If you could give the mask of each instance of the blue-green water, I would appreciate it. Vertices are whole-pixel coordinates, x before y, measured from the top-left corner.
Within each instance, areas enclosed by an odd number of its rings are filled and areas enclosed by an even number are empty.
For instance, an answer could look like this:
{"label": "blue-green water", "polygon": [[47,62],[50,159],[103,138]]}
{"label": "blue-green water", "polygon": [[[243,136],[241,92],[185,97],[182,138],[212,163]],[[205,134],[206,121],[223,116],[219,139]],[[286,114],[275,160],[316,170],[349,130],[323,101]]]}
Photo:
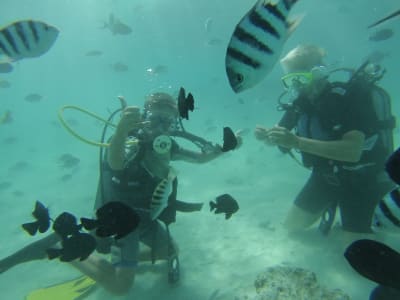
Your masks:
{"label": "blue-green water", "polygon": [[[280,113],[276,111],[276,100],[283,88],[280,81],[282,70],[278,64],[260,85],[237,96],[232,92],[225,74],[225,51],[234,27],[255,1],[244,1],[110,0],[0,0],[0,26],[22,19],[42,20],[59,28],[61,34],[49,52],[39,58],[22,60],[14,64],[14,72],[0,75],[0,79],[10,81],[11,87],[0,89],[0,113],[11,110],[13,121],[0,126],[0,183],[9,182],[11,186],[0,190],[1,218],[0,258],[34,240],[21,230],[20,224],[28,221],[35,199],[49,205],[52,216],[66,210],[79,215],[90,215],[97,187],[98,169],[98,148],[85,144],[68,134],[58,123],[57,112],[65,104],[77,105],[105,117],[119,106],[115,96],[124,95],[130,105],[142,105],[145,95],[155,91],[165,91],[175,95],[182,85],[195,96],[197,109],[184,124],[187,129],[214,142],[222,143],[222,126],[229,126],[235,129],[249,129],[242,148],[206,165],[191,165],[176,162],[180,180],[179,199],[208,202],[221,193],[231,193],[240,203],[240,211],[227,221],[221,216],[213,216],[205,209],[199,213],[180,215],[171,229],[180,246],[183,275],[181,286],[172,289],[168,286],[162,266],[155,266],[160,272],[139,274],[130,299],[208,299],[214,293],[216,299],[234,299],[235,295],[254,294],[252,285],[255,275],[267,267],[284,263],[309,269],[315,272],[322,283],[332,288],[340,288],[356,300],[366,300],[374,284],[360,277],[347,266],[336,244],[339,233],[323,239],[314,227],[303,237],[295,239],[288,237],[281,224],[296,194],[303,184],[308,173],[275,149],[265,147],[254,139],[252,132],[257,123],[272,127],[279,119]],[[322,46],[328,51],[327,63],[356,68],[369,53],[378,50],[387,55],[382,63],[388,71],[381,83],[391,94],[394,115],[398,115],[400,91],[398,87],[400,18],[387,22],[383,27],[394,29],[395,35],[391,39],[379,42],[369,42],[367,25],[399,8],[398,0],[373,0],[300,0],[293,10],[292,16],[305,14],[303,21],[284,46],[283,54],[300,43],[310,43]],[[72,267],[58,262],[41,261],[18,266],[0,275],[1,299],[21,299],[32,289],[49,285],[78,275]],[[93,120],[77,112],[66,111],[66,118],[75,122],[74,128],[87,138],[99,140],[102,127]],[[108,29],[101,29],[111,12],[134,30],[130,35],[113,35]],[[66,152],[80,158],[79,167],[72,170],[59,168],[58,158]],[[39,102],[28,102],[23,99],[32,92],[44,96]],[[112,67],[119,61],[130,68],[125,72],[116,72]],[[388,236],[387,241],[394,247],[399,246],[396,236]],[[102,55],[91,57],[84,54],[92,50],[102,51]],[[100,292],[89,299],[111,299]],[[164,67],[156,75],[147,70],[158,66]],[[60,180],[63,175],[72,175],[71,180]]]}

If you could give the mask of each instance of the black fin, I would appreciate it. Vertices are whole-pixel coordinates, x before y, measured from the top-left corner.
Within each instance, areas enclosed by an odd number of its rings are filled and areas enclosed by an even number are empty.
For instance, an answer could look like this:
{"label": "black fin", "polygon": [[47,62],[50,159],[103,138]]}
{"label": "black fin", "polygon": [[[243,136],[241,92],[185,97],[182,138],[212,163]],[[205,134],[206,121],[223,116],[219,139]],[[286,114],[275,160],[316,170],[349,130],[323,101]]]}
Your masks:
{"label": "black fin", "polygon": [[36,222],[26,223],[22,224],[22,228],[26,231],[32,236],[33,236],[37,233],[39,226],[39,225],[38,221],[34,221]]}
{"label": "black fin", "polygon": [[81,223],[84,228],[89,231],[94,229],[97,228],[98,224],[97,220],[95,220],[87,218],[80,218]]}
{"label": "black fin", "polygon": [[193,111],[194,109],[194,98],[192,94],[190,92],[186,98],[185,91],[185,90],[182,86],[179,91],[178,102],[178,109],[180,117],[184,119],[189,120],[188,110]]}
{"label": "black fin", "polygon": [[230,127],[224,127],[223,130],[223,143],[222,152],[226,152],[235,149],[238,143],[237,139],[235,135]]}
{"label": "black fin", "polygon": [[209,203],[210,207],[210,211],[215,210],[213,209],[217,208],[217,204],[215,202],[211,201]]}

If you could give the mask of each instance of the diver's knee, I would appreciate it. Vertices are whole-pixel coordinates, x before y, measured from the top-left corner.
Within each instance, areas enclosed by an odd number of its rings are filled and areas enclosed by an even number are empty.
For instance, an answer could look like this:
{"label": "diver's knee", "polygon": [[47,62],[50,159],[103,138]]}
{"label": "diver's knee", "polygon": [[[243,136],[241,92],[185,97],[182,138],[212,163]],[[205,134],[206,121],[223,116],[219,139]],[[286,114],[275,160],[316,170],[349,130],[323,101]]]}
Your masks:
{"label": "diver's knee", "polygon": [[302,231],[303,230],[307,229],[313,225],[318,219],[320,216],[320,214],[313,214],[295,205],[293,205],[290,210],[284,222],[284,228],[290,232]]}

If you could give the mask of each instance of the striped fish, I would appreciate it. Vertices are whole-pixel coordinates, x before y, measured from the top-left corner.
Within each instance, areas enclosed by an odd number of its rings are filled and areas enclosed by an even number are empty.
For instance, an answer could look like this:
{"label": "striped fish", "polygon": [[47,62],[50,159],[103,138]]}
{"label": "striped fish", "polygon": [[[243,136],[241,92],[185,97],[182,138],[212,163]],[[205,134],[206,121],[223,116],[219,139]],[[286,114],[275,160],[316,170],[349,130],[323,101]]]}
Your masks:
{"label": "striped fish", "polygon": [[26,58],[31,58],[40,56],[47,52],[54,43],[59,33],[58,29],[41,21],[27,20],[14,22],[0,29],[0,55],[4,55],[11,61],[15,61]]}
{"label": "striped fish", "polygon": [[173,188],[173,182],[176,177],[176,172],[171,166],[168,176],[161,181],[157,186],[154,191],[152,196],[150,208],[150,215],[152,220],[155,220],[160,214],[168,205],[168,199],[172,192]]}
{"label": "striped fish", "polygon": [[375,211],[373,224],[376,229],[387,231],[395,233],[395,232],[400,233],[400,192],[398,188],[393,190],[380,201]]}
{"label": "striped fish", "polygon": [[292,22],[287,19],[290,10],[298,0],[280,0],[276,3],[273,3],[269,0],[259,0],[241,20],[236,26],[229,43],[226,54],[225,63],[226,70],[229,82],[235,93],[239,93],[256,85],[262,80],[273,67],[279,58],[284,44],[290,34],[297,26],[301,19],[298,19]]}

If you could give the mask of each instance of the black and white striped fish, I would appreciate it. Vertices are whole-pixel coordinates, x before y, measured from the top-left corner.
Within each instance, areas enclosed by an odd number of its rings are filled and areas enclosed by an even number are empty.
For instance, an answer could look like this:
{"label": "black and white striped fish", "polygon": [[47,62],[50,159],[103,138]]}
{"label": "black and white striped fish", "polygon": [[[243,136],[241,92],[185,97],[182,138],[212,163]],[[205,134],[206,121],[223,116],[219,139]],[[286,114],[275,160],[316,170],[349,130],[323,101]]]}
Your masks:
{"label": "black and white striped fish", "polygon": [[290,22],[287,17],[292,7],[299,0],[280,0],[276,3],[272,3],[271,0],[258,0],[257,2],[236,26],[229,43],[226,54],[225,65],[228,78],[231,86],[235,93],[239,93],[256,85],[265,77],[279,59],[283,46],[292,31],[296,28],[300,21],[300,19]]}
{"label": "black and white striped fish", "polygon": [[393,190],[380,201],[375,211],[373,224],[376,229],[390,232],[395,233],[400,233],[400,194],[399,187]]}
{"label": "black and white striped fish", "polygon": [[14,22],[0,29],[0,55],[4,55],[11,62],[26,58],[31,58],[40,56],[47,52],[54,43],[59,33],[58,29],[41,21],[29,20],[23,20],[21,21]]}
{"label": "black and white striped fish", "polygon": [[171,167],[168,176],[161,181],[157,186],[154,191],[152,196],[150,208],[150,215],[152,220],[155,220],[168,205],[168,199],[171,194],[173,190],[173,182],[176,177],[176,171]]}

